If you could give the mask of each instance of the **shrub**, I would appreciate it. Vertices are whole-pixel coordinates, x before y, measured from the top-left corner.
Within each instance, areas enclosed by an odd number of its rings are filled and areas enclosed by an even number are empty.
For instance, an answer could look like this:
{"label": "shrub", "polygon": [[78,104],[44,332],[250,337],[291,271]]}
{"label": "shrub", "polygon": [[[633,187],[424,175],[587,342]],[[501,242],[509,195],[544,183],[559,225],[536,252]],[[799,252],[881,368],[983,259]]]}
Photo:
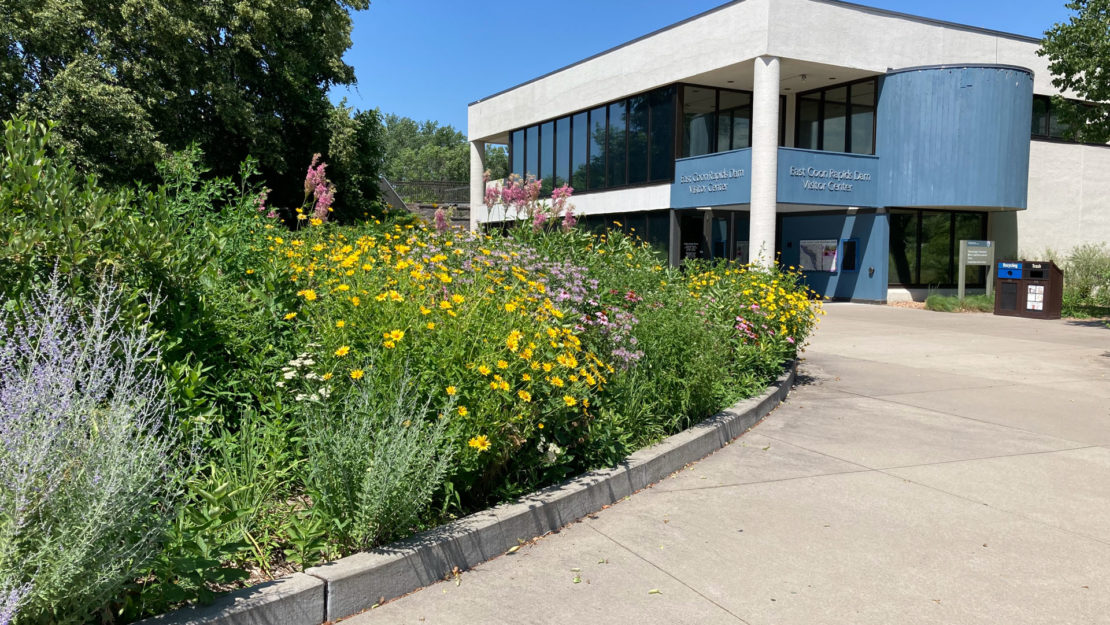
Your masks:
{"label": "shrub", "polygon": [[1103,244],[1086,244],[1075,247],[1063,262],[1064,280],[1063,306],[1065,316],[1086,316],[1102,314],[1110,314],[1110,248]]}
{"label": "shrub", "polygon": [[395,387],[382,387],[369,381],[348,391],[347,397],[338,403],[311,402],[306,432],[308,452],[313,460],[308,466],[307,485],[318,513],[322,514],[335,538],[348,549],[365,549],[410,532],[425,516],[433,497],[440,489],[452,463],[454,449],[446,443],[447,416],[441,412],[438,417],[427,399],[421,401],[403,378]]}
{"label": "shrub", "polygon": [[103,286],[88,307],[72,306],[56,278],[13,312],[0,316],[0,550],[0,589],[32,583],[19,616],[19,623],[78,623],[90,618],[151,559],[170,515],[176,490],[173,428],[164,383],[157,370],[158,354],[147,330],[122,330],[119,292]]}

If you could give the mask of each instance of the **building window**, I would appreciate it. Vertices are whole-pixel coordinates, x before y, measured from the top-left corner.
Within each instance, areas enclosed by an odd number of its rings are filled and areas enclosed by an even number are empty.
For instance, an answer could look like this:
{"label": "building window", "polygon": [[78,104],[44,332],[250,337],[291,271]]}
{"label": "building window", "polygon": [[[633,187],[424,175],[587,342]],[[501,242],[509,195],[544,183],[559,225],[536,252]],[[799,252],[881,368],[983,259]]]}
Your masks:
{"label": "building window", "polygon": [[[1033,138],[1067,141],[1075,141],[1067,136],[1067,125],[1061,121],[1058,108],[1054,105],[1052,97],[1043,95],[1033,95],[1033,104],[1031,134]],[[1082,102],[1071,100],[1082,105],[1091,106]]]}
{"label": "building window", "polygon": [[[679,157],[684,158],[751,147],[753,108],[751,92],[690,85],[682,86],[682,130],[681,135],[682,147]],[[779,146],[785,145],[786,112],[786,100],[784,96],[780,96],[779,109]]]}
{"label": "building window", "polygon": [[682,158],[714,153],[714,144],[716,113],[716,103],[717,89],[703,87],[688,86],[683,87],[682,110],[683,127]]}
{"label": "building window", "polygon": [[717,151],[725,151],[751,147],[752,96],[748,93],[742,92],[720,91],[717,129],[718,131]]}
{"label": "building window", "polygon": [[572,174],[571,187],[580,192],[586,191],[588,174],[588,138],[589,134],[588,113],[582,112],[572,116],[571,145],[571,168]]}
{"label": "building window", "polygon": [[587,190],[602,190],[606,188],[605,173],[605,163],[607,139],[606,130],[606,117],[607,111],[606,107],[599,107],[589,112],[589,175],[587,183]]}
{"label": "building window", "polygon": [[542,179],[542,193],[548,195],[554,187],[569,183],[578,194],[625,186],[672,181],[674,168],[676,87],[668,86],[564,117],[510,132],[509,148],[512,172],[526,178],[533,175]]}
{"label": "building window", "polygon": [[525,172],[524,161],[525,152],[524,145],[524,130],[518,130],[511,133],[510,138],[509,150],[511,155],[512,171],[520,173]]}
{"label": "building window", "polygon": [[627,108],[627,130],[628,184],[633,185],[642,184],[648,180],[648,143],[650,116],[647,94],[629,98]]}
{"label": "building window", "polygon": [[[959,240],[981,240],[987,237],[987,214],[974,212],[939,211],[892,209],[889,215],[890,236],[889,249],[889,284],[908,287],[955,287],[959,259]],[[968,266],[966,277],[968,286],[985,286],[985,266]]]}
{"label": "building window", "polygon": [[672,181],[674,176],[675,140],[675,110],[676,90],[674,86],[653,91],[648,93],[649,115],[649,150],[650,154],[649,181]]}
{"label": "building window", "polygon": [[874,77],[863,80],[797,94],[795,147],[807,149],[862,154],[874,154],[874,140],[877,82]]}
{"label": "building window", "polygon": [[549,196],[553,188],[555,157],[555,147],[554,122],[546,122],[540,126],[540,157],[538,171],[538,177],[542,180],[541,194]]}
{"label": "building window", "polygon": [[609,104],[608,138],[607,161],[608,187],[619,187],[627,185],[627,129],[626,100]]}
{"label": "building window", "polygon": [[539,151],[539,126],[531,126],[525,130],[525,151],[524,168],[523,173],[537,175],[539,174],[539,161],[538,157]]}
{"label": "building window", "polygon": [[554,187],[560,187],[566,184],[570,184],[570,170],[572,159],[570,148],[572,135],[570,116],[558,119],[555,125],[555,150]]}

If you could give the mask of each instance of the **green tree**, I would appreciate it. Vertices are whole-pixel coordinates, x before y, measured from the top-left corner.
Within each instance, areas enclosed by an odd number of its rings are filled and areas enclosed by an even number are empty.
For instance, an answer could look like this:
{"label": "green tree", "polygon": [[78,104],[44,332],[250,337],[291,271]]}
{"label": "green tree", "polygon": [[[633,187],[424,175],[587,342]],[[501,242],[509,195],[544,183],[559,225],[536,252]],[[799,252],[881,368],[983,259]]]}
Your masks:
{"label": "green tree", "polygon": [[390,113],[384,116],[384,173],[389,180],[396,182],[419,180],[465,181],[469,179],[469,146],[465,135],[449,125],[441,126],[435,121],[418,122],[410,118]]}
{"label": "green tree", "polygon": [[491,179],[501,179],[506,178],[509,174],[508,152],[504,146],[487,144],[485,148],[485,165],[490,174]]}
{"label": "green tree", "polygon": [[327,152],[329,159],[329,175],[339,191],[336,200],[334,216],[343,221],[350,221],[376,215],[371,204],[379,197],[378,177],[383,156],[383,127],[377,110],[357,111],[347,107],[345,100],[332,109],[329,119],[329,141]]}
{"label": "green tree", "polygon": [[[384,125],[383,138],[384,175],[393,182],[434,180],[464,182],[469,180],[469,145],[466,135],[449,125],[440,126],[436,121],[419,122],[410,118],[393,114],[385,114],[382,119]],[[509,168],[507,149],[498,145],[487,145],[485,149],[486,169],[490,169],[492,179],[507,177]]]}
{"label": "green tree", "polygon": [[[246,156],[255,155],[274,189],[270,199],[289,205],[298,202],[302,190],[298,175],[317,151],[327,160],[368,167],[381,161],[330,155],[330,146],[349,147],[355,135],[364,138],[376,136],[370,116],[357,116],[344,106],[332,107],[326,96],[329,87],[354,83],[354,70],[341,59],[351,43],[350,10],[367,9],[369,0],[208,0],[200,3],[183,0],[0,0],[0,103],[6,116],[15,113],[57,121],[56,135],[79,170],[96,174],[108,183],[154,180],[156,161],[164,154],[197,144],[214,175],[232,175]],[[352,121],[341,123],[345,137],[336,141],[329,136],[343,113]],[[355,177],[376,179],[376,171],[361,169]]]}
{"label": "green tree", "polygon": [[1106,68],[1110,67],[1110,0],[1072,0],[1065,6],[1076,13],[1065,23],[1058,23],[1048,30],[1038,54],[1049,58],[1049,69],[1053,75],[1053,85],[1062,91],[1070,91],[1085,102],[1075,102],[1059,97],[1053,98],[1053,106],[1071,139],[1099,144],[1110,142],[1110,76]]}

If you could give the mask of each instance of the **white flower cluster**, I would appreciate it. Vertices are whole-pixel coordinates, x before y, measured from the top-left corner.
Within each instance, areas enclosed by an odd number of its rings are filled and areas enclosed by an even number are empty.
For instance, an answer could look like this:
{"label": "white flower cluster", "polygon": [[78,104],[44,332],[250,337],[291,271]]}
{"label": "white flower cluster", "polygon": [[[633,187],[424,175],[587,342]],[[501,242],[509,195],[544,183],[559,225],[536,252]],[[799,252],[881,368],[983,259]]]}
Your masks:
{"label": "white flower cluster", "polygon": [[[308,368],[315,364],[309,353],[300,353],[298,357],[290,361],[281,369],[283,380],[276,383],[279,388],[284,388],[286,381],[293,380],[299,376],[310,381],[325,382],[325,378]],[[321,401],[330,396],[331,390],[327,385],[322,385],[314,393],[299,393],[295,395],[295,400],[299,402],[307,400]],[[302,374],[301,369],[309,369]]]}
{"label": "white flower cluster", "polygon": [[566,451],[554,442],[547,442],[545,437],[541,435],[537,446],[537,450],[544,454],[544,459],[547,464],[553,464],[557,461],[559,456],[566,452]]}

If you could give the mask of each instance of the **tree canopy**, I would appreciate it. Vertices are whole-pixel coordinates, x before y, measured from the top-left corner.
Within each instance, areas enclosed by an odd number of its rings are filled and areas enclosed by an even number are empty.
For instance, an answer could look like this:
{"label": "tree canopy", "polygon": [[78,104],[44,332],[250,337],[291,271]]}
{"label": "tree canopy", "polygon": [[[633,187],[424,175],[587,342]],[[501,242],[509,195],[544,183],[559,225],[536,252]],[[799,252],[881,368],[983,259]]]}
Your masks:
{"label": "tree canopy", "polygon": [[[418,122],[410,118],[390,113],[382,116],[384,128],[384,175],[390,180],[396,182],[420,180],[455,181],[469,181],[469,144],[465,135],[450,125],[440,125],[435,121]],[[500,146],[489,145],[486,149],[486,166],[490,169],[494,178],[505,177],[508,168],[506,152]]]}
{"label": "tree canopy", "polygon": [[[365,168],[380,161],[380,154],[357,154],[356,146],[373,142],[379,130],[375,111],[356,114],[344,105],[333,107],[326,97],[329,87],[354,83],[354,70],[341,59],[351,42],[350,10],[367,9],[369,0],[122,0],[113,3],[94,0],[0,0],[0,106],[4,112],[57,121],[56,135],[79,168],[114,183],[153,179],[155,162],[166,153],[196,144],[204,152],[206,164],[217,175],[231,175],[248,154],[257,157],[271,185],[277,187],[271,197],[298,204],[299,175],[317,151],[334,161],[333,176],[376,183],[376,172]],[[329,154],[334,147],[344,156]]]}
{"label": "tree canopy", "polygon": [[1072,0],[1065,6],[1076,13],[1065,23],[1058,23],[1046,32],[1039,54],[1048,58],[1054,86],[1063,91],[1069,91],[1084,102],[1069,101],[1059,97],[1054,98],[1053,105],[1070,138],[1085,142],[1098,143],[1110,143],[1110,45],[1110,0]]}

